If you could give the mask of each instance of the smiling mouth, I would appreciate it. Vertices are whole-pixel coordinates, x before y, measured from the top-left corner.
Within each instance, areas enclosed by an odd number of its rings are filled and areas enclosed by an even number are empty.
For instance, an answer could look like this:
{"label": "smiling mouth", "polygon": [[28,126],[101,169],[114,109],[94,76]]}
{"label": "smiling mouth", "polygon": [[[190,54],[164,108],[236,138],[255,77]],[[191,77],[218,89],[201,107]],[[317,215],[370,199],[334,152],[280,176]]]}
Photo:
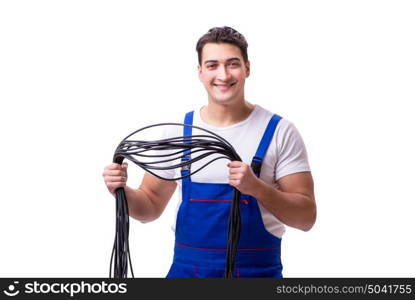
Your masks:
{"label": "smiling mouth", "polygon": [[215,86],[221,88],[229,88],[235,85],[237,83],[235,82],[234,82],[230,84],[212,84]]}

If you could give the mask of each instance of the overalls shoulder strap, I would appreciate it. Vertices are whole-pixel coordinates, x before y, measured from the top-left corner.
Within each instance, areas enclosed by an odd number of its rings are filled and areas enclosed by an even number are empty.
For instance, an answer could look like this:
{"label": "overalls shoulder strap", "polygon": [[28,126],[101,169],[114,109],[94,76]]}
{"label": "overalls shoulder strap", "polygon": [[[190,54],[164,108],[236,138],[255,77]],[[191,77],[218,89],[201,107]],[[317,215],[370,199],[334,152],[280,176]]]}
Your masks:
{"label": "overalls shoulder strap", "polygon": [[266,128],[259,145],[257,149],[256,153],[252,160],[251,167],[256,176],[259,177],[263,160],[273,136],[276,128],[279,122],[279,121],[283,118],[278,115],[274,114],[271,118]]}
{"label": "overalls shoulder strap", "polygon": [[[193,125],[193,119],[194,111],[189,111],[191,112],[186,113],[184,120],[184,124],[187,125]],[[192,127],[188,126],[183,126],[183,136],[187,137],[192,135]]]}
{"label": "overalls shoulder strap", "polygon": [[[193,111],[186,113],[184,120],[184,125],[193,125],[193,119],[194,111]],[[183,126],[183,136],[185,137],[184,141],[187,141],[186,137],[190,137],[192,134],[192,127],[190,126]],[[183,154],[184,154],[182,158],[181,157],[181,162],[184,162],[190,160],[190,149],[186,149],[188,150],[184,150]],[[190,172],[190,165],[181,168],[181,177],[188,176]],[[183,180],[187,182],[190,182],[190,177],[185,177]]]}

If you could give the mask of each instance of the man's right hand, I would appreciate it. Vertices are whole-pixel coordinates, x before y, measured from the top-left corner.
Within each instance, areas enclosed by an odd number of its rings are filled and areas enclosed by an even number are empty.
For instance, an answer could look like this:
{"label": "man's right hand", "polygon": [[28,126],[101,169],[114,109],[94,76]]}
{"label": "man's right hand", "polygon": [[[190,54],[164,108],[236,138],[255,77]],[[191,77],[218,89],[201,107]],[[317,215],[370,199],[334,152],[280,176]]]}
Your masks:
{"label": "man's right hand", "polygon": [[130,188],[126,185],[127,179],[127,163],[119,164],[114,163],[104,168],[103,177],[108,190],[114,195],[117,188],[121,187],[125,187],[125,193],[128,203],[129,215],[134,218],[144,223],[152,221],[156,219],[161,215],[174,192],[177,185],[175,181],[162,180],[146,172],[144,175],[141,185],[138,189]]}
{"label": "man's right hand", "polygon": [[110,193],[115,194],[115,190],[120,187],[125,187],[126,185],[127,180],[128,176],[127,171],[128,164],[127,163],[123,163],[122,165],[114,163],[112,163],[112,164],[105,167],[103,173],[104,181]]}

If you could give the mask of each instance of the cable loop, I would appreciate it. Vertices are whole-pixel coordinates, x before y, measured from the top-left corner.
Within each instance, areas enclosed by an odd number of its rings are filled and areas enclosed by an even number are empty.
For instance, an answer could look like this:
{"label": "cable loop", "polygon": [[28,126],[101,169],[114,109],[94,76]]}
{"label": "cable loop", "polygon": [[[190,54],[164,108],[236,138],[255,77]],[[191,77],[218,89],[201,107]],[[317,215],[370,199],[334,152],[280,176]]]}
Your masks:
{"label": "cable loop", "polygon": [[[179,180],[193,175],[215,161],[221,159],[228,159],[232,161],[241,161],[240,157],[230,143],[215,133],[197,126],[178,123],[160,123],[141,128],[130,134],[122,140],[116,149],[113,158],[114,163],[122,164],[123,160],[127,159],[158,178],[171,181]],[[129,220],[128,205],[124,188],[118,188],[115,193],[116,203],[116,231],[110,264],[109,278],[128,278],[128,266],[130,266],[131,276],[134,277],[129,248]],[[234,188],[233,193],[233,199],[229,214],[226,262],[224,278],[233,278],[235,263],[241,228],[240,199],[240,192]],[[137,133],[149,128],[168,125],[179,126],[188,126],[208,133],[189,136],[181,136],[152,141],[128,139]],[[165,178],[150,170],[166,170],[178,168],[188,171],[184,176],[173,178]],[[216,156],[194,171],[191,171],[191,165],[212,155]],[[166,154],[149,154],[150,151],[168,151],[173,151]],[[160,160],[148,161],[149,158],[163,158]],[[169,163],[162,167],[163,163]],[[180,160],[180,162],[173,161]]]}

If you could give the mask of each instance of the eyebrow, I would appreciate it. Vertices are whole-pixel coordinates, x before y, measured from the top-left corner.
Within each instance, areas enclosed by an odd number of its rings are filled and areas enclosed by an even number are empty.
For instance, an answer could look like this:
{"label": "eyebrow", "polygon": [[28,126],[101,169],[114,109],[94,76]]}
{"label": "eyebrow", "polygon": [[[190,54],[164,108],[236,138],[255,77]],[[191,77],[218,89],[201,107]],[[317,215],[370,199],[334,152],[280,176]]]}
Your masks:
{"label": "eyebrow", "polygon": [[[227,58],[226,62],[235,61],[241,61],[240,58],[237,57],[233,57],[228,59]],[[203,63],[205,64],[210,63],[216,63],[219,61],[217,60],[207,60]]]}

